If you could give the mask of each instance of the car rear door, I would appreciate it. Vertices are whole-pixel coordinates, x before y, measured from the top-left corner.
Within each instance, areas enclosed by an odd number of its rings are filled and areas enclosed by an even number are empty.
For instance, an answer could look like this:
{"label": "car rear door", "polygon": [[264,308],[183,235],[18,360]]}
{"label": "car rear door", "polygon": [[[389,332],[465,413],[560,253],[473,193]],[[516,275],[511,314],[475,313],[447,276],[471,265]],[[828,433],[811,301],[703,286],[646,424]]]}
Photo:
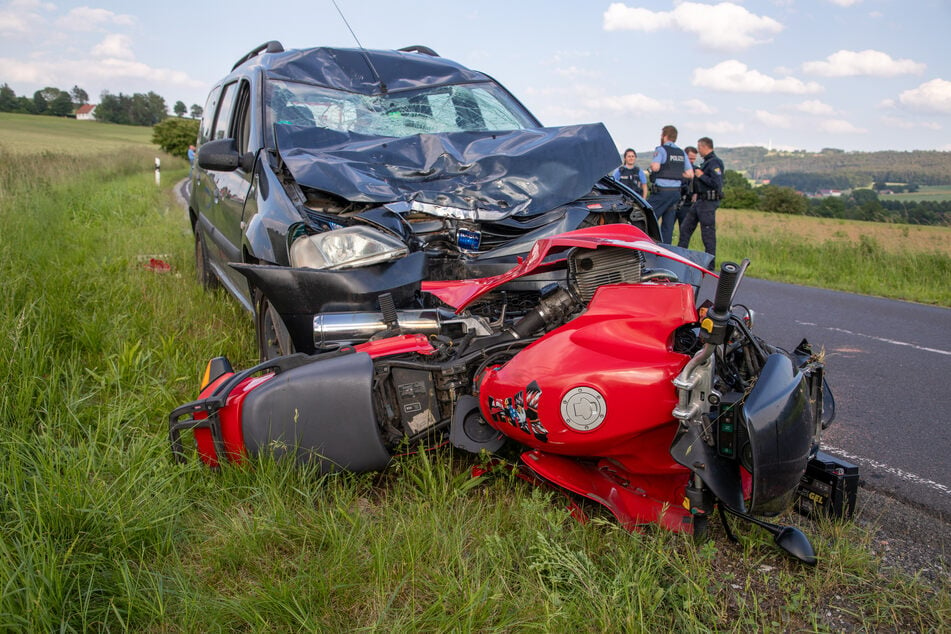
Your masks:
{"label": "car rear door", "polygon": [[[235,296],[249,303],[250,297],[246,279],[229,266],[228,262],[242,262],[243,228],[243,215],[253,175],[239,166],[235,171],[207,171],[213,199],[206,208],[208,247],[211,257],[220,267],[223,282]],[[250,99],[250,86],[248,80],[240,79],[224,86],[218,104],[211,135],[212,140],[231,138],[235,140],[238,152],[242,155],[248,151],[248,126]]]}

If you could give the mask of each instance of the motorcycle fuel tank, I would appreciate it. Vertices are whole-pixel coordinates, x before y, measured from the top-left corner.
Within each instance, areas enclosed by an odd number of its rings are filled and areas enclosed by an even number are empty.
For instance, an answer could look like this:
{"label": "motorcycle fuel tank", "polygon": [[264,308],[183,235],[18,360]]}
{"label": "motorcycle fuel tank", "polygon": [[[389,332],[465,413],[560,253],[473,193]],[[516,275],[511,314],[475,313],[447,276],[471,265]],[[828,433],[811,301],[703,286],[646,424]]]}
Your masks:
{"label": "motorcycle fuel tank", "polygon": [[696,321],[693,288],[687,284],[652,284],[625,284],[601,287],[584,313],[523,350],[502,366],[488,368],[481,382],[479,393],[483,416],[492,426],[517,441],[537,449],[563,455],[612,456],[642,453],[653,468],[679,470],[666,451],[677,427],[671,413],[678,401],[672,381],[688,358],[670,349],[673,333],[679,326]]}

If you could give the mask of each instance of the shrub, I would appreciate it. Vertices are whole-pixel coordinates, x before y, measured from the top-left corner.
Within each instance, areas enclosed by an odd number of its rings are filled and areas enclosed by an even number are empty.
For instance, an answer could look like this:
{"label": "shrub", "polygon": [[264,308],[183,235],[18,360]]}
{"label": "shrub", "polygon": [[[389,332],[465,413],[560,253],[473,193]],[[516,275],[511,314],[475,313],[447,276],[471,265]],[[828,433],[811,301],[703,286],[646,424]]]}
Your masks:
{"label": "shrub", "polygon": [[172,155],[186,158],[189,145],[194,144],[197,138],[199,125],[199,121],[194,119],[174,118],[167,118],[153,127],[152,143],[156,144],[163,150]]}
{"label": "shrub", "polygon": [[760,210],[773,212],[800,215],[804,215],[808,207],[808,201],[794,189],[786,187],[780,187],[772,185],[767,185],[760,188]]}

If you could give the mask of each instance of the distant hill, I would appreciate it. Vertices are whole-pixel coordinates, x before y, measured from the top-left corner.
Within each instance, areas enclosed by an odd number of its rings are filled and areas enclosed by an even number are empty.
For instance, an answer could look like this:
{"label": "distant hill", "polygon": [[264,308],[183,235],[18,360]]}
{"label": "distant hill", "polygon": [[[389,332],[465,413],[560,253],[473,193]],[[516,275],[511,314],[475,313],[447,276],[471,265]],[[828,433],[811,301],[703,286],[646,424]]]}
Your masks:
{"label": "distant hill", "polygon": [[749,178],[758,180],[771,179],[783,173],[812,173],[835,177],[838,181],[846,178],[851,186],[868,186],[874,181],[900,183],[914,183],[920,185],[951,185],[951,152],[925,151],[914,151],[846,152],[842,150],[826,148],[819,152],[768,150],[762,147],[745,146],[732,148],[718,146],[717,153],[724,162],[727,169],[741,172]]}

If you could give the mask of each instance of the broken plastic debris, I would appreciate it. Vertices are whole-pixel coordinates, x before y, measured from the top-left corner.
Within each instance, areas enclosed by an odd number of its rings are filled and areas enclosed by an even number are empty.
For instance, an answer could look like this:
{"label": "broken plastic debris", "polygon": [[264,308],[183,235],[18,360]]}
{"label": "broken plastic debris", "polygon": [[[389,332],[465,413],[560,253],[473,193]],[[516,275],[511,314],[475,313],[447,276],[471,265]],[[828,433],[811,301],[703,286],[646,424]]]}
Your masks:
{"label": "broken plastic debris", "polygon": [[150,258],[144,265],[145,269],[158,273],[166,273],[170,271],[171,267],[167,262],[156,258]]}

